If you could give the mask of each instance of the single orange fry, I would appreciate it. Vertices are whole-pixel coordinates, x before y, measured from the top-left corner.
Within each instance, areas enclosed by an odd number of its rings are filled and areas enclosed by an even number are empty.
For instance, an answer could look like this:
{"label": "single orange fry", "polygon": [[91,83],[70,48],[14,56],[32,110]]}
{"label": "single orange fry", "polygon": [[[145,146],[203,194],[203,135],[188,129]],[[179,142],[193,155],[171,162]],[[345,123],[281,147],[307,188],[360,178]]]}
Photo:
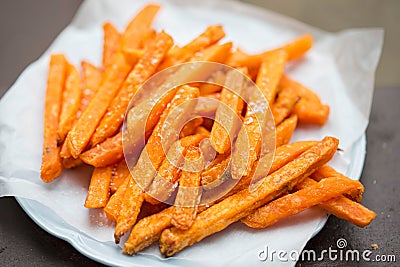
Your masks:
{"label": "single orange fry", "polygon": [[111,193],[115,193],[122,184],[124,184],[126,180],[130,173],[129,169],[126,163],[125,159],[122,160],[113,166],[111,182],[110,183],[110,189]]}
{"label": "single orange fry", "polygon": [[201,158],[200,149],[194,146],[187,147],[187,152],[185,156],[185,160],[184,169],[181,174],[179,182],[179,186],[174,205],[175,207],[175,211],[172,217],[172,224],[179,229],[188,229],[192,225],[197,214],[197,209],[200,202],[201,194],[200,184],[201,182],[201,171],[203,170],[204,162]]}
{"label": "single orange fry", "polygon": [[59,123],[59,116],[61,111],[63,90],[68,67],[68,63],[64,55],[60,54],[53,54],[50,59],[47,82],[44,111],[44,135],[42,159],[41,171],[40,175],[43,181],[47,183],[52,181],[62,173],[62,165],[59,153],[60,148],[58,147],[57,140],[58,138],[57,131]]}
{"label": "single orange fry", "polygon": [[103,24],[103,28],[104,38],[103,47],[102,64],[104,69],[110,68],[112,64],[114,55],[116,54],[116,52],[120,50],[121,46],[121,34],[115,27],[111,22],[107,22]]}
{"label": "single orange fry", "polygon": [[293,115],[286,119],[280,124],[276,127],[276,147],[289,143],[289,142],[294,131],[297,125],[297,115]]}
{"label": "single orange fry", "polygon": [[344,193],[361,188],[362,186],[360,182],[337,177],[333,177],[322,180],[314,185],[304,188],[296,192],[277,199],[258,209],[253,213],[240,220],[251,228],[265,228],[274,224],[282,219],[296,214],[320,203],[339,197]]}
{"label": "single orange fry", "polygon": [[211,25],[202,33],[197,37],[183,47],[174,47],[174,49],[171,49],[167,56],[158,69],[160,71],[171,66],[188,61],[192,57],[196,54],[196,52],[200,51],[216,43],[226,35],[221,25]]}
{"label": "single orange fry", "polygon": [[161,6],[154,4],[147,4],[143,9],[139,11],[136,15],[128,24],[122,36],[122,49],[127,50],[142,49],[145,44],[147,39],[152,35],[153,31],[151,28],[151,26]]}
{"label": "single orange fry", "polygon": [[65,86],[63,94],[63,98],[60,116],[58,131],[59,143],[63,143],[65,138],[69,131],[72,127],[76,119],[77,114],[79,110],[81,98],[81,78],[79,72],[75,66],[70,65],[67,77],[65,82]]}
{"label": "single orange fry", "polygon": [[120,161],[123,157],[122,131],[114,136],[107,139],[103,142],[86,151],[80,155],[80,159],[87,164],[91,165],[95,167],[103,167],[114,164]]}
{"label": "single orange fry", "polygon": [[101,208],[105,207],[109,199],[110,194],[110,190],[109,188],[111,180],[112,174],[112,166],[107,166],[109,167],[94,168],[91,179],[87,195],[84,206],[87,208]]}

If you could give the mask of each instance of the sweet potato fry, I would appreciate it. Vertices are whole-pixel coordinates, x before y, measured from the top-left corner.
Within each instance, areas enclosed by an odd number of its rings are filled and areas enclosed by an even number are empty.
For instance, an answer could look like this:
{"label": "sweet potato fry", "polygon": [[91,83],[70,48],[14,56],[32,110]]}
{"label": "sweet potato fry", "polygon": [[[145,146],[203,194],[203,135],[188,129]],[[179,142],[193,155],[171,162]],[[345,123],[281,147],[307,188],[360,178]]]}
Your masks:
{"label": "sweet potato fry", "polygon": [[107,166],[109,167],[94,168],[91,179],[87,195],[84,206],[87,208],[101,208],[105,207],[109,199],[110,193],[110,185],[112,174],[112,166]]}
{"label": "sweet potato fry", "polygon": [[[62,158],[62,161],[63,167],[69,169],[77,167],[83,164],[83,161],[79,158],[76,159],[71,156],[70,157],[64,158]],[[61,151],[60,154],[61,156]]]}
{"label": "sweet potato fry", "polygon": [[[254,91],[250,98],[243,124],[244,124],[238,135],[232,155],[232,162],[231,171],[233,179],[240,179],[241,177],[249,175],[254,164],[260,155],[263,143],[263,131],[268,128],[266,125],[269,120],[265,105],[260,99],[264,96],[269,105],[272,105],[276,95],[278,84],[281,78],[286,63],[287,55],[284,50],[278,50],[275,52],[270,54],[262,63],[258,74],[256,83],[262,94],[261,96],[259,91]],[[246,156],[243,151],[248,151]]]}
{"label": "sweet potato fry", "polygon": [[202,126],[200,126],[195,129],[195,133],[193,134],[201,134],[206,136],[210,136],[210,132],[204,127]]}
{"label": "sweet potato fry", "polygon": [[139,187],[135,181],[131,175],[121,204],[121,208],[117,218],[117,222],[116,227],[114,234],[115,243],[119,243],[121,237],[130,230],[133,225],[135,224],[141,208],[144,199],[144,195],[143,190]]}
{"label": "sweet potato fry", "polygon": [[122,131],[114,136],[107,139],[105,141],[86,151],[80,155],[80,159],[87,164],[91,165],[95,167],[103,167],[114,164],[120,161],[123,157]]}
{"label": "sweet potato fry", "polygon": [[256,83],[258,87],[259,87],[270,106],[273,104],[278,90],[278,85],[281,79],[285,66],[288,57],[287,53],[283,50],[278,50],[274,52],[269,54],[262,62],[260,66],[260,69],[258,73]]}
{"label": "sweet potato fry", "polygon": [[[175,94],[177,89],[171,90],[170,85],[173,84],[185,84],[188,82],[195,80],[200,80],[207,77],[215,71],[207,64],[200,62],[195,63],[197,64],[186,65],[182,66],[166,80],[163,84],[159,86],[159,90],[151,97],[147,100],[142,102],[131,109],[128,113],[127,124],[128,132],[132,133],[129,139],[129,143],[134,144],[139,151],[143,146],[143,137],[140,133],[144,126],[147,137],[150,134],[157,123],[162,113]],[[203,61],[223,62],[226,58],[232,46],[231,42],[220,45],[214,45],[206,49],[191,59],[191,61]],[[153,102],[157,102],[155,106]]]}
{"label": "sweet potato fry", "polygon": [[331,159],[337,149],[338,143],[337,139],[330,137],[326,137],[320,142],[302,154],[297,158],[265,178],[256,190],[250,192],[247,188],[233,195],[214,205],[198,215],[192,227],[187,230],[183,230],[175,228],[167,229],[162,232],[160,240],[160,250],[163,255],[168,257],[173,255],[184,248],[191,245],[216,232],[223,230],[231,224],[248,215],[255,209],[269,202],[282,194],[304,179],[322,165]]}
{"label": "sweet potato fry", "polygon": [[123,122],[124,115],[129,104],[129,103],[139,88],[155,71],[157,67],[173,43],[172,38],[163,31],[156,36],[154,41],[150,43],[150,45],[144,48],[144,53],[127,77],[120,90],[111,103],[95,131],[90,143],[92,147],[97,144],[103,141],[107,138],[115,134],[119,129]]}
{"label": "sweet potato fry", "polygon": [[220,103],[218,106],[215,117],[215,122],[211,131],[211,141],[214,148],[218,153],[223,154],[231,150],[231,144],[240,126],[240,115],[242,111],[244,103],[240,96],[244,87],[245,79],[239,71],[233,70],[227,73],[225,83],[225,88],[222,89]]}
{"label": "sweet potato fry", "polygon": [[292,60],[297,59],[301,57],[312,47],[313,43],[313,37],[309,34],[304,34],[302,35],[291,42],[285,44],[282,48],[287,52],[288,56],[288,60]]}
{"label": "sweet potato fry", "polygon": [[376,213],[368,209],[362,205],[349,199],[345,197],[340,197],[335,199],[331,200],[327,203],[326,202],[319,204],[320,207],[326,210],[334,215],[339,218],[349,221],[354,224],[360,227],[364,227],[370,224],[372,220],[376,217]]}
{"label": "sweet potato fry", "polygon": [[203,96],[219,92],[222,90],[222,86],[225,82],[225,73],[221,71],[218,71],[212,75],[208,81],[210,83],[203,83],[199,86],[200,94],[201,95]]}
{"label": "sweet potato fry", "polygon": [[313,40],[312,36],[309,34],[304,34],[298,38],[282,46],[272,50],[268,50],[259,54],[249,55],[239,49],[228,58],[226,64],[230,66],[237,67],[247,67],[251,76],[257,73],[262,61],[272,53],[276,51],[281,49],[285,51],[288,55],[288,60],[292,60],[297,59],[304,55],[312,46]]}
{"label": "sweet potato fry", "polygon": [[[147,189],[151,183],[155,175],[157,170],[166,156],[164,150],[168,150],[175,140],[174,137],[178,132],[177,128],[185,122],[194,109],[194,103],[199,95],[199,89],[185,85],[180,87],[168,107],[161,116],[159,121],[153,131],[145,147],[140,156],[137,164],[134,170],[134,178],[140,185],[143,189]],[[175,119],[171,122],[172,117]]]}
{"label": "sweet potato fry", "polygon": [[58,143],[63,143],[66,136],[69,131],[72,127],[77,115],[80,106],[81,96],[81,78],[79,72],[75,66],[70,65],[68,69],[68,75],[65,82],[65,87],[63,93],[63,98],[60,116],[59,123],[58,132]]}
{"label": "sweet potato fry", "polygon": [[229,170],[228,169],[228,168],[231,158],[229,154],[219,154],[212,164],[209,165],[201,174],[201,183],[203,187],[207,190],[214,187],[219,185],[224,181],[225,177],[223,177],[224,173]]}
{"label": "sweet potato fry", "polygon": [[362,186],[360,182],[337,177],[333,177],[322,180],[318,183],[302,189],[294,193],[279,198],[258,209],[253,213],[240,220],[251,228],[265,228],[274,224],[282,219],[296,214],[322,202],[339,197],[344,193],[362,188]]}
{"label": "sweet potato fry", "polygon": [[293,115],[286,119],[280,124],[276,127],[276,147],[289,143],[289,142],[294,131],[297,125],[297,115]]}
{"label": "sweet potato fry", "polygon": [[318,95],[310,89],[306,87],[300,83],[295,81],[286,75],[284,74],[281,78],[280,83],[279,81],[279,86],[281,89],[288,88],[293,91],[297,94],[299,98],[304,99],[308,101],[319,103],[321,102],[321,101]]}
{"label": "sweet potato fry", "polygon": [[119,32],[111,22],[107,22],[103,24],[104,41],[103,44],[103,50],[102,61],[103,69],[107,69],[108,67],[109,69],[112,64],[114,55],[117,51],[121,49],[121,35]]}
{"label": "sweet potato fry", "polygon": [[294,107],[293,113],[297,115],[299,120],[299,122],[311,124],[321,125],[321,126],[325,125],[327,121],[329,116],[330,110],[329,106],[305,100],[306,99],[300,99],[296,105]]}
{"label": "sweet potato fry", "polygon": [[219,93],[215,93],[211,94],[205,95],[199,98],[198,103],[194,111],[194,114],[208,118],[214,117],[215,114],[219,104],[221,94]]}
{"label": "sweet potato fry", "polygon": [[[83,75],[83,84],[84,84],[82,92],[82,96],[79,111],[81,113],[86,109],[87,105],[88,105],[98,89],[100,87],[102,79],[102,73],[101,69],[98,68],[90,63],[86,61],[82,61],[81,64]],[[79,114],[78,118],[81,115]]]}
{"label": "sweet potato fry", "polygon": [[174,212],[174,207],[170,207],[160,212],[144,218],[137,223],[132,229],[128,240],[124,243],[123,253],[133,255],[147,247],[158,240],[163,230],[171,226],[171,219]]}
{"label": "sweet potato fry", "polygon": [[74,158],[77,158],[87,146],[98,124],[105,113],[114,96],[116,95],[121,85],[130,71],[131,67],[122,53],[117,53],[114,57],[112,67],[106,70],[103,77],[102,84],[94,96],[85,110],[79,118],[77,122],[68,134],[68,143],[71,153]]}
{"label": "sweet potato fry", "polygon": [[275,125],[279,125],[284,119],[290,115],[292,111],[298,100],[298,97],[296,93],[289,87],[285,87],[280,89],[280,91],[276,100],[273,104],[271,110],[274,117]]}
{"label": "sweet potato fry", "polygon": [[191,227],[197,214],[197,209],[200,202],[201,194],[201,190],[200,186],[201,180],[201,172],[204,166],[204,162],[201,156],[199,148],[194,146],[187,147],[187,152],[185,156],[185,160],[184,169],[181,174],[179,184],[178,192],[174,202],[175,211],[172,217],[172,224],[179,229],[187,229]]}
{"label": "sweet potato fry", "polygon": [[329,106],[322,104],[320,98],[314,92],[303,85],[291,79],[287,76],[283,75],[280,82],[280,86],[282,89],[289,88],[297,94],[300,99],[299,100],[294,107],[293,113],[297,115],[299,122],[306,123],[321,125],[321,126],[325,124],[329,116],[330,110]]}
{"label": "sweet potato fry", "polygon": [[[314,172],[311,176],[311,178],[317,181],[319,181],[325,178],[330,177],[341,177],[343,178],[350,179],[350,178],[336,171],[335,169],[328,165],[323,165]],[[363,190],[361,190],[356,192],[356,191],[351,194],[346,194],[347,198],[348,197],[352,200],[357,202],[361,202],[362,198]]]}
{"label": "sweet potato fry", "polygon": [[117,222],[118,217],[121,209],[124,198],[125,193],[129,183],[131,175],[129,174],[125,179],[124,183],[118,188],[116,192],[112,195],[107,204],[103,209],[108,219]]}
{"label": "sweet potato fry", "polygon": [[[168,107],[162,115],[139,158],[138,162],[132,172],[131,181],[124,196],[123,207],[117,220],[117,224],[114,236],[116,244],[120,239],[135,223],[144,197],[144,190],[148,188],[154,177],[165,156],[162,148],[167,149],[171,146],[174,139],[174,134],[177,131],[174,126],[179,125],[185,121],[194,108],[193,103],[187,102],[196,98],[199,94],[198,89],[184,85],[179,88],[175,96]],[[170,121],[166,127],[164,123],[167,121],[169,115],[173,116],[175,125]]]}
{"label": "sweet potato fry", "polygon": [[250,185],[250,182],[256,182],[267,175],[272,173],[296,158],[302,153],[318,143],[315,141],[301,141],[293,143],[280,146],[276,148],[275,153],[271,152],[265,155],[258,160],[254,166],[251,173],[247,177],[243,177],[233,189],[231,193],[247,187]]}
{"label": "sweet potato fry", "polygon": [[[365,227],[375,218],[376,214],[359,203],[355,202],[344,196],[342,196],[320,203],[318,206],[328,211],[337,217],[348,221],[360,227]],[[296,186],[297,189],[303,189],[303,188],[317,184],[315,180],[308,178]],[[343,195],[354,195],[363,190],[363,188],[359,188],[353,192],[347,192]],[[347,177],[335,176],[336,177],[340,177],[344,179],[348,179]],[[325,165],[320,168],[322,168],[328,165]]]}
{"label": "sweet potato fry", "polygon": [[196,54],[196,52],[200,51],[217,42],[225,36],[225,33],[221,25],[213,25],[209,27],[201,34],[183,47],[176,47],[169,52],[168,55],[159,67],[157,71],[160,71],[171,66],[188,61],[190,58]]}
{"label": "sweet potato fry", "polygon": [[110,190],[112,194],[116,192],[118,189],[125,181],[129,176],[130,172],[125,160],[123,159],[118,163],[114,165],[112,171],[112,175],[110,185]]}
{"label": "sweet potato fry", "polygon": [[152,36],[153,30],[152,32],[151,26],[161,6],[154,4],[149,4],[139,11],[136,15],[128,24],[122,36],[122,49],[128,51],[136,49],[142,49],[144,46],[147,39]]}
{"label": "sweet potato fry", "polygon": [[195,131],[197,127],[201,125],[203,122],[203,118],[201,117],[197,117],[191,120],[186,124],[185,124],[180,133],[179,138],[181,138],[192,135]]}
{"label": "sweet potato fry", "polygon": [[55,54],[51,56],[49,66],[44,111],[44,137],[42,158],[41,171],[40,175],[43,181],[47,183],[52,181],[62,173],[62,166],[61,159],[59,155],[59,148],[57,142],[58,137],[57,135],[57,131],[59,123],[59,116],[61,111],[62,99],[62,94],[64,86],[68,63],[64,55],[60,54]]}
{"label": "sweet potato fry", "polygon": [[149,187],[146,194],[145,199],[148,203],[156,204],[160,201],[165,201],[172,195],[176,188],[176,183],[179,179],[181,172],[181,167],[183,163],[184,157],[187,151],[186,149],[190,146],[198,146],[201,141],[209,135],[199,134],[184,137],[181,139],[174,142],[174,143],[168,151],[167,156],[163,161],[161,165],[157,171],[157,173],[153,181]]}

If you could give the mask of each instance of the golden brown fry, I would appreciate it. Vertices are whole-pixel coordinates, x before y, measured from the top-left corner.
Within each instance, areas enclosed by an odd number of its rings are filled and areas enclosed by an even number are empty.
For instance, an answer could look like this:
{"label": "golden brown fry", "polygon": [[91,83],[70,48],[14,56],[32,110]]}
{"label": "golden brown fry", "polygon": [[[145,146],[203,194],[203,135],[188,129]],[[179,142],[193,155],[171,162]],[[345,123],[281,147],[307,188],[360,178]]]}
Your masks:
{"label": "golden brown fry", "polygon": [[[287,58],[287,53],[283,50],[277,50],[264,59],[262,63],[258,74],[256,83],[261,92],[261,94],[257,90],[252,93],[247,109],[242,128],[239,133],[232,155],[232,162],[231,171],[233,179],[240,179],[241,177],[249,175],[254,164],[262,152],[261,150],[263,145],[263,132],[270,127],[268,127],[269,120],[266,107],[261,98],[264,97],[268,104],[271,106],[274,101],[277,91],[279,82],[283,73]],[[248,151],[247,154],[243,154],[243,151]]]}
{"label": "golden brown fry", "polygon": [[289,142],[294,131],[297,125],[297,115],[293,115],[286,119],[280,124],[276,127],[276,147],[282,146],[283,145],[289,143]]}
{"label": "golden brown fry", "polygon": [[183,162],[183,158],[186,154],[188,147],[193,146],[198,146],[201,141],[209,135],[205,134],[195,134],[183,138],[174,142],[174,143],[169,150],[166,157],[159,168],[155,177],[148,189],[145,197],[146,201],[156,205],[160,201],[165,201],[172,195],[176,188],[176,183],[179,179],[181,172],[181,167]]}
{"label": "golden brown fry", "polygon": [[[143,135],[140,134],[145,126],[146,137],[150,135],[167,105],[175,95],[177,88],[171,90],[170,85],[173,84],[185,84],[193,80],[200,80],[209,76],[215,70],[209,67],[210,65],[199,62],[197,64],[185,65],[179,68],[176,72],[169,76],[165,82],[159,86],[159,90],[153,94],[150,98],[133,107],[128,113],[127,124],[128,132],[133,133],[129,137],[129,142],[139,150],[143,148]],[[206,49],[191,59],[191,61],[203,61],[223,62],[226,58],[232,46],[231,42],[223,45],[214,45]]]}
{"label": "golden brown fry", "polygon": [[117,94],[118,90],[128,74],[131,68],[131,66],[122,53],[118,53],[113,57],[113,65],[109,69],[105,70],[101,86],[100,87],[91,101],[74,126],[68,134],[68,139],[67,139],[71,154],[75,158],[77,158],[87,146],[97,126],[115,95]]}
{"label": "golden brown fry", "polygon": [[[318,206],[326,210],[334,215],[339,218],[349,221],[354,224],[360,227],[364,227],[368,225],[375,218],[376,214],[362,205],[344,196],[341,196],[334,199],[320,203]],[[300,184],[295,187],[301,189],[318,183],[312,179],[307,179]],[[359,188],[358,190],[353,190],[354,192],[347,192],[343,195],[353,195],[358,192],[363,191],[363,188]],[[348,179],[347,177],[337,176],[344,179]],[[320,168],[322,168],[327,165],[325,165]]]}
{"label": "golden brown fry", "polygon": [[110,190],[112,194],[116,192],[120,186],[125,183],[125,181],[129,176],[130,172],[125,160],[123,159],[118,163],[113,166],[111,182],[110,183]]}
{"label": "golden brown fry", "polygon": [[45,103],[44,110],[44,137],[42,157],[41,171],[40,175],[43,181],[47,183],[52,181],[62,173],[62,166],[61,159],[59,155],[59,148],[57,144],[57,132],[62,102],[62,95],[68,64],[68,63],[64,55],[60,54],[55,54],[51,56],[49,65]]}
{"label": "golden brown fry", "polygon": [[[62,161],[63,167],[69,169],[77,167],[83,164],[83,162],[80,158],[76,159],[74,159],[71,155],[70,157],[64,158],[62,158]],[[61,156],[61,151],[60,154]]]}
{"label": "golden brown fry", "polygon": [[280,91],[276,100],[272,106],[271,110],[274,117],[275,125],[279,125],[282,121],[290,115],[292,111],[298,100],[298,97],[296,93],[288,87],[283,87]]}
{"label": "golden brown fry", "polygon": [[300,190],[277,199],[258,209],[253,213],[241,219],[241,221],[251,228],[265,228],[274,224],[282,219],[296,214],[320,203],[340,196],[344,193],[363,188],[360,182],[337,177],[332,177],[320,181],[320,182]]}
{"label": "golden brown fry", "polygon": [[329,116],[330,110],[329,106],[305,100],[306,99],[300,99],[296,105],[294,106],[293,113],[297,115],[299,120],[299,122],[310,124],[314,124],[322,126],[326,124],[327,121]]}
{"label": "golden brown fry", "polygon": [[303,85],[291,79],[287,76],[283,75],[280,82],[281,89],[288,88],[296,93],[300,99],[299,100],[294,107],[293,113],[297,115],[299,122],[321,125],[322,127],[327,121],[329,116],[330,110],[329,106],[322,104],[319,97],[314,92]]}
{"label": "golden brown fry", "polygon": [[121,47],[121,35],[119,32],[111,22],[107,22],[103,24],[103,28],[104,38],[103,47],[102,64],[104,69],[105,69],[109,68],[112,64],[114,55]]}
{"label": "golden brown fry", "polygon": [[195,129],[195,133],[193,134],[199,134],[207,136],[210,136],[210,132],[204,127],[202,126],[200,126]]}
{"label": "golden brown fry", "polygon": [[218,92],[219,92],[222,90],[222,86],[225,82],[225,73],[221,71],[218,71],[212,75],[208,81],[210,83],[203,83],[199,86],[200,94],[200,95],[204,96]]}
{"label": "golden brown fry", "polygon": [[116,228],[114,234],[115,243],[119,243],[122,236],[129,231],[136,222],[138,216],[144,199],[144,195],[143,191],[137,184],[131,175],[122,201],[120,210],[118,215],[117,220]]}
{"label": "golden brown fry", "polygon": [[[336,171],[335,169],[328,165],[323,165],[314,172],[311,176],[314,180],[319,181],[325,178],[330,177],[340,177],[348,179],[350,179],[350,178]],[[362,199],[363,189],[362,190],[353,192],[352,194],[346,194],[346,196],[353,200],[357,202],[361,202]]]}
{"label": "golden brown fry", "polygon": [[[153,131],[145,147],[140,156],[137,164],[134,170],[134,179],[145,189],[147,189],[151,183],[156,173],[156,171],[160,166],[165,157],[165,150],[168,150],[175,140],[173,135],[177,132],[177,128],[184,123],[194,109],[196,99],[199,95],[199,89],[185,85],[180,87],[168,107],[161,116],[159,121]],[[168,120],[168,124],[164,123]]]}
{"label": "golden brown fry", "polygon": [[221,94],[219,93],[214,93],[212,94],[204,95],[199,98],[198,103],[194,111],[194,114],[208,118],[212,118],[215,114],[219,104],[221,98]]}
{"label": "golden brown fry", "polygon": [[176,227],[180,229],[187,229],[191,227],[197,214],[197,209],[200,202],[201,194],[201,190],[200,186],[201,176],[200,174],[203,169],[204,163],[200,156],[201,156],[199,148],[194,146],[189,146],[186,150],[184,169],[181,174],[179,182],[179,186],[177,196],[176,196],[174,205],[175,207],[175,211],[172,217],[172,224]]}
{"label": "golden brown fry", "polygon": [[144,218],[137,223],[132,229],[129,238],[124,245],[123,253],[133,255],[147,247],[158,240],[163,230],[171,226],[171,219],[174,212],[174,207],[170,207],[160,212],[150,216]]}
{"label": "golden brown fry", "polygon": [[197,117],[191,120],[186,124],[185,124],[180,133],[179,138],[182,138],[188,136],[193,135],[197,127],[201,125],[203,122],[203,118],[201,117]]}
{"label": "golden brown fry", "polygon": [[273,104],[277,93],[279,83],[283,74],[287,59],[287,53],[283,50],[278,50],[268,55],[262,62],[257,77],[256,83],[258,87],[259,87],[270,106]]}
{"label": "golden brown fry", "polygon": [[125,179],[125,181],[110,198],[107,204],[104,208],[104,211],[108,219],[113,221],[116,222],[120,212],[124,198],[124,196],[130,180],[130,173]]}
{"label": "golden brown fry", "polygon": [[124,115],[128,107],[129,103],[139,88],[155,71],[157,67],[173,43],[172,38],[164,32],[161,32],[155,37],[154,41],[149,44],[149,46],[145,47],[143,55],[127,77],[120,90],[111,103],[95,131],[93,135],[90,143],[92,147],[118,132],[123,122]]}
{"label": "golden brown fry", "polygon": [[[230,154],[219,154],[212,164],[209,165],[201,174],[201,183],[204,187],[206,190],[212,187],[214,187],[219,185],[226,179],[223,176],[226,171],[228,171],[228,167],[231,159]],[[218,180],[220,182],[215,182]]]}
{"label": "golden brown fry", "polygon": [[83,75],[83,83],[84,85],[82,89],[82,95],[78,116],[77,115],[78,118],[81,114],[86,108],[97,91],[101,84],[102,78],[102,73],[101,69],[98,68],[90,63],[86,61],[82,61],[81,64]]}
{"label": "golden brown fry", "polygon": [[192,57],[196,54],[196,52],[200,51],[216,43],[225,36],[225,32],[223,30],[222,26],[215,25],[210,26],[201,34],[183,47],[174,47],[174,49],[171,49],[168,55],[159,67],[157,71],[160,71],[171,66],[188,61]]}
{"label": "golden brown fry", "polygon": [[120,161],[124,156],[123,151],[122,136],[122,132],[120,132],[114,136],[107,139],[103,142],[88,150],[80,155],[80,159],[87,164],[91,165],[95,167],[103,167],[111,165],[116,163]]}
{"label": "golden brown fry", "polygon": [[154,4],[150,4],[145,6],[142,10],[139,11],[136,15],[128,24],[122,36],[122,49],[129,51],[137,49],[142,49],[149,37],[151,37],[153,33],[151,26],[161,6]]}
{"label": "golden brown fry", "polygon": [[332,158],[338,146],[338,140],[331,137],[325,137],[322,141],[302,154],[297,158],[284,166],[264,179],[257,189],[251,192],[246,189],[239,192],[227,198],[204,211],[197,216],[193,225],[187,230],[183,230],[175,228],[167,229],[162,232],[160,240],[160,250],[163,255],[168,257],[214,233],[223,230],[231,224],[248,215],[255,209],[276,198],[299,182],[303,180],[309,175]]}
{"label": "golden brown fry", "polygon": [[288,60],[293,60],[301,57],[312,47],[313,39],[310,34],[304,34],[298,38],[278,48],[272,50],[268,50],[259,54],[249,55],[239,49],[230,56],[227,61],[226,64],[230,66],[237,67],[241,67],[245,66],[248,68],[249,72],[252,77],[256,76],[259,68],[262,61],[272,53],[278,50],[284,50],[288,55]]}
{"label": "golden brown fry", "polygon": [[218,106],[215,117],[215,122],[211,131],[211,142],[214,148],[218,153],[223,154],[231,150],[231,145],[236,134],[240,126],[240,117],[244,103],[240,96],[245,84],[245,79],[240,71],[232,70],[227,73],[225,83],[221,93],[220,103]]}
{"label": "golden brown fry", "polygon": [[[116,244],[120,239],[133,226],[135,222],[144,198],[144,190],[149,186],[153,179],[157,170],[165,157],[163,149],[168,149],[172,144],[174,136],[168,132],[176,133],[175,126],[183,123],[194,109],[193,103],[187,102],[198,97],[199,93],[198,89],[184,85],[179,88],[175,96],[168,107],[162,115],[139,158],[138,162],[132,172],[132,178],[124,197],[123,203],[123,207],[117,220],[117,225],[114,236]],[[167,129],[164,124],[168,118],[169,115],[173,116],[175,125],[169,123]],[[165,137],[161,138],[163,134]]]}
{"label": "golden brown fry", "polygon": [[112,172],[112,165],[107,167],[99,168],[94,168],[91,179],[90,184],[84,206],[87,208],[101,208],[105,207],[109,199],[110,193],[110,188],[109,190],[111,180]]}
{"label": "golden brown fry", "polygon": [[79,72],[75,66],[70,65],[68,69],[68,75],[65,82],[65,86],[63,94],[63,98],[60,116],[58,130],[58,142],[59,144],[63,143],[66,136],[69,131],[72,127],[77,115],[80,106],[81,96],[81,78]]}

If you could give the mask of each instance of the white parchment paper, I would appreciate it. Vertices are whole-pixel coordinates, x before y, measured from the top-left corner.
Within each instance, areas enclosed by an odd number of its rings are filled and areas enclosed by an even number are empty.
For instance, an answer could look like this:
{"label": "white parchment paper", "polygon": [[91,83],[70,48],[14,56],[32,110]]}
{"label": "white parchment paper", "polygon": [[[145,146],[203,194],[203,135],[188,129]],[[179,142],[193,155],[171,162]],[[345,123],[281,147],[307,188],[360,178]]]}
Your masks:
{"label": "white parchment paper", "polygon": [[[324,102],[331,106],[330,120],[324,127],[302,126],[297,130],[292,140],[320,139],[328,134],[340,138],[340,146],[345,151],[335,156],[332,164],[341,171],[347,173],[356,156],[363,160],[364,154],[354,155],[353,145],[365,132],[368,121],[373,93],[374,75],[381,51],[383,39],[383,29],[352,29],[336,33],[329,33],[274,13],[252,6],[232,1],[214,1],[210,0],[194,1],[173,0],[169,1],[158,1],[163,7],[155,23],[155,29],[164,29],[174,37],[176,43],[183,44],[191,40],[211,24],[223,24],[227,35],[224,40],[233,42],[247,52],[258,52],[278,46],[306,32],[312,33],[315,40],[314,48],[302,59],[289,64],[286,71],[290,76],[316,91]],[[86,245],[92,249],[96,249],[97,244],[108,244],[102,253],[106,258],[107,248],[111,251],[114,225],[106,220],[103,213],[98,210],[88,210],[83,207],[92,168],[86,167],[64,171],[60,178],[49,184],[44,184],[39,177],[43,134],[43,111],[49,53],[63,52],[73,64],[79,64],[81,60],[88,60],[99,65],[101,57],[102,41],[102,23],[110,19],[121,31],[129,20],[148,1],[140,0],[87,0],[82,5],[71,24],[60,34],[46,52],[23,72],[0,102],[0,196],[15,196],[36,200],[52,210],[63,220],[64,226],[97,241]],[[325,221],[326,213],[315,207],[264,230],[253,230],[237,223],[220,233],[216,234],[185,250],[168,260],[162,259],[155,245],[132,258],[118,254],[118,262],[125,265],[140,264],[141,259],[147,258],[164,264],[202,266],[262,266],[266,264],[258,259],[259,252],[267,246],[270,250],[301,251],[320,223]],[[268,265],[295,265],[293,261],[281,262],[276,259]],[[96,258],[102,262],[102,256]]]}

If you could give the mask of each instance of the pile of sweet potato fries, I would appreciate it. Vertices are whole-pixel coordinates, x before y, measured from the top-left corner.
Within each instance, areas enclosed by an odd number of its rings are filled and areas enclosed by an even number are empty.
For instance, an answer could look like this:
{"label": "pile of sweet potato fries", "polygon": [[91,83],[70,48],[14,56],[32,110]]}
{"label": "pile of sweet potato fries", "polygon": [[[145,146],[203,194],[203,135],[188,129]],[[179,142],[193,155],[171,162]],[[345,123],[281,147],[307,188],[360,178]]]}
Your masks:
{"label": "pile of sweet potato fries", "polygon": [[[328,136],[319,141],[302,141],[288,144],[298,123],[323,125],[328,121],[329,109],[314,92],[284,74],[287,62],[301,58],[312,46],[312,36],[306,34],[278,48],[251,55],[233,46],[231,42],[219,43],[226,36],[222,26],[212,25],[185,46],[174,45],[173,38],[164,31],[157,32],[151,27],[160,7],[152,4],[144,7],[128,24],[123,32],[119,32],[110,22],[104,23],[104,42],[101,68],[84,61],[81,65],[82,71],[69,63],[63,54],[51,54],[48,76],[44,115],[44,137],[41,176],[44,182],[50,182],[59,176],[64,168],[73,168],[82,164],[94,166],[85,204],[86,208],[103,208],[108,218],[116,222],[115,243],[131,230],[130,235],[123,248],[124,253],[132,255],[159,240],[161,254],[168,257],[239,220],[251,228],[265,228],[281,220],[316,205],[363,228],[374,219],[375,213],[359,204],[363,193],[362,184],[343,175],[326,165],[338,149],[338,139]],[[198,61],[223,63],[238,70],[225,73],[216,72],[208,79],[212,83],[182,85],[162,95],[155,104],[152,95],[131,107],[130,102],[140,88],[152,75],[177,64]],[[272,113],[276,131],[274,152],[264,153],[261,148],[261,131],[258,122],[257,95],[250,95],[248,103],[229,89],[245,90],[239,72],[253,80],[266,100]],[[182,109],[174,119],[182,121],[197,108],[214,115],[221,124],[201,116],[189,121],[180,132],[178,141],[163,143],[159,138],[168,128],[164,127],[165,121],[178,107]],[[139,153],[136,164],[131,168],[126,163],[123,151],[123,131],[135,132],[143,121],[142,110],[149,110],[144,132],[145,144],[134,147]],[[222,184],[228,180],[237,180],[236,184],[222,197],[206,205],[199,205],[203,190],[214,183]],[[215,158],[208,166],[201,160],[203,140],[208,140],[215,152]],[[200,95],[217,100],[217,106],[199,102],[195,105],[185,105],[186,101],[196,100]],[[188,80],[197,69],[181,69],[174,79]],[[264,177],[254,190],[248,188],[253,176]],[[227,115],[226,106],[239,118],[244,128],[238,127],[232,115]],[[162,203],[172,197],[174,205]],[[231,139],[232,134],[237,137],[232,148]],[[267,163],[268,168],[255,168]],[[250,149],[243,151],[246,141]],[[122,127],[126,115],[127,127]],[[248,155],[244,162],[242,152]],[[159,150],[162,145],[166,151]]]}

